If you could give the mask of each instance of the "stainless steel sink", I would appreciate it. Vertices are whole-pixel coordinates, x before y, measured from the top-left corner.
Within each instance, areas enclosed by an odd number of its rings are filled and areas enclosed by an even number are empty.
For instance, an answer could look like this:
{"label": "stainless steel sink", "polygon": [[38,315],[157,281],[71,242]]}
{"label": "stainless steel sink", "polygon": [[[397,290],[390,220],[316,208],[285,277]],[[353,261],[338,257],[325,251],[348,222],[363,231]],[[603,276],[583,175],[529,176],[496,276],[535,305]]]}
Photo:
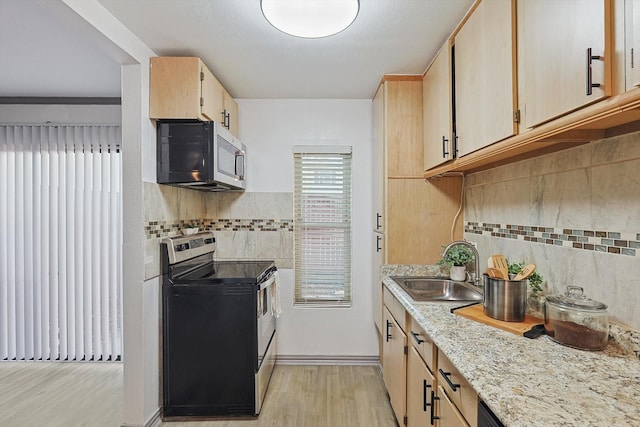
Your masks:
{"label": "stainless steel sink", "polygon": [[482,301],[483,296],[481,291],[470,284],[462,282],[458,282],[442,278],[414,277],[390,277],[416,301],[441,301],[445,302],[450,301]]}

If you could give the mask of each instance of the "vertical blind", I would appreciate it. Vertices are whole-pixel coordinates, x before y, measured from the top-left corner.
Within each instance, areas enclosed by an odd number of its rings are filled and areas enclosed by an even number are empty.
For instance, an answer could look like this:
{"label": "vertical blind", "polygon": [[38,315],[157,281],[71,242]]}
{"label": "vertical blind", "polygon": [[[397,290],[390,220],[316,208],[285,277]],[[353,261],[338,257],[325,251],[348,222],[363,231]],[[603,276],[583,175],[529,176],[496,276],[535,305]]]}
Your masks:
{"label": "vertical blind", "polygon": [[0,125],[0,360],[117,360],[122,354],[121,288],[122,282],[122,220],[120,126],[44,126]]}
{"label": "vertical blind", "polygon": [[295,304],[350,305],[351,301],[351,147],[304,147],[296,146],[294,151],[294,232]]}

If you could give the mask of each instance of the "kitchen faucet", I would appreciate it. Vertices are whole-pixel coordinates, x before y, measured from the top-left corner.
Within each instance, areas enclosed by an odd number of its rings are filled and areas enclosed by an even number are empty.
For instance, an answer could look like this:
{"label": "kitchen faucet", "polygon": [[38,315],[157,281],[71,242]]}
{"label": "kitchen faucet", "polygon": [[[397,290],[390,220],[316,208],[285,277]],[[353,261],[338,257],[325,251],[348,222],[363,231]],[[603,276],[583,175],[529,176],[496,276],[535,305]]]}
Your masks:
{"label": "kitchen faucet", "polygon": [[458,240],[450,243],[446,246],[443,252],[443,258],[446,257],[447,252],[453,247],[458,245],[462,245],[467,247],[471,250],[474,255],[474,276],[467,272],[469,276],[469,281],[476,286],[480,286],[479,263],[479,254],[475,246],[469,242],[465,240]]}

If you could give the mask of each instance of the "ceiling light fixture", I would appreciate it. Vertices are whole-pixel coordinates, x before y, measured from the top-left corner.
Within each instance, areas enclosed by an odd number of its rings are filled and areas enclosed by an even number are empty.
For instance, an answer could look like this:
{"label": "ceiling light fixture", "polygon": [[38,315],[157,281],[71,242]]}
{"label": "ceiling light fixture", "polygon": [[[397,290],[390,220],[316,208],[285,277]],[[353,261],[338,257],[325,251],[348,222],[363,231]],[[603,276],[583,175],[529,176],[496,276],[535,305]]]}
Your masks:
{"label": "ceiling light fixture", "polygon": [[270,24],[279,30],[293,36],[305,38],[318,38],[330,36],[341,32],[353,23],[359,11],[359,0],[261,0],[262,13]]}

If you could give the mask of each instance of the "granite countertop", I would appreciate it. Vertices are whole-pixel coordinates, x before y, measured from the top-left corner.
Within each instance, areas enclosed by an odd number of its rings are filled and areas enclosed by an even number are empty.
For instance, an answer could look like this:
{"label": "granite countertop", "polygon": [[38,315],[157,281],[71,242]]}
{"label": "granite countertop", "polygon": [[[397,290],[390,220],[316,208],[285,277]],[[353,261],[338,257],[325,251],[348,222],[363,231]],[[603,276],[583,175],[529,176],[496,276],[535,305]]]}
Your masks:
{"label": "granite countertop", "polygon": [[416,302],[389,276],[437,276],[439,268],[432,266],[388,266],[381,267],[381,277],[385,285],[470,383],[480,397],[506,426],[577,426],[640,426],[640,361],[637,355],[621,354],[615,351],[592,352],[579,350],[560,345],[544,335],[535,339],[529,339],[476,322],[451,313],[450,309],[466,303]]}

